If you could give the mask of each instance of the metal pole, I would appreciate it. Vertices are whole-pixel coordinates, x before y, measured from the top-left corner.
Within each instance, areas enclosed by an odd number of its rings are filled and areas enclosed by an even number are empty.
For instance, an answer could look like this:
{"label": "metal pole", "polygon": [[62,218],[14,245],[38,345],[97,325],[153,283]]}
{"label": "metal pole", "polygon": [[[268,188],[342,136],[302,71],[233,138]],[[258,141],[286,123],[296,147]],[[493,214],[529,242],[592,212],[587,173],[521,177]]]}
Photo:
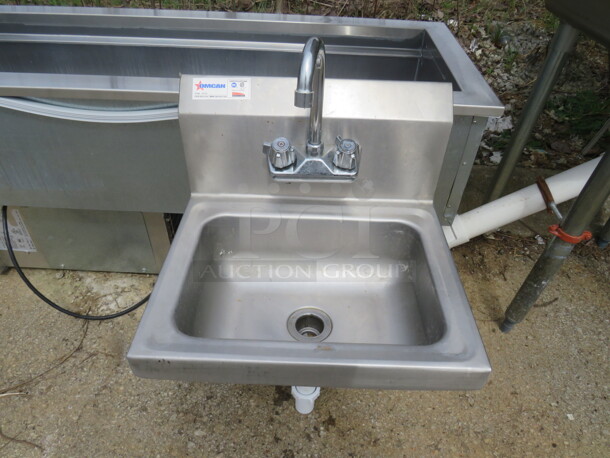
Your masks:
{"label": "metal pole", "polygon": [[565,64],[578,36],[578,31],[567,23],[561,22],[550,44],[550,49],[542,70],[538,77],[534,87],[524,109],[515,131],[512,136],[510,142],[498,167],[488,193],[486,202],[493,201],[501,196],[515,168],[533,128],[542,110],[561,71]]}
{"label": "metal pole", "polygon": [[[610,118],[609,118],[582,150],[581,155],[586,156],[592,148],[593,148],[606,132],[606,131],[610,129]],[[610,52],[609,57],[610,59]]]}
{"label": "metal pole", "polygon": [[601,231],[597,239],[597,245],[601,248],[603,249],[607,247],[610,243],[610,216]]}
{"label": "metal pole", "polygon": [[[575,245],[557,237],[553,237],[507,309],[504,320],[500,327],[503,333],[509,332],[515,325],[523,320],[546,286],[561,267]],[[585,230],[610,194],[610,153],[606,153],[601,160],[560,226],[567,234],[578,236]]]}

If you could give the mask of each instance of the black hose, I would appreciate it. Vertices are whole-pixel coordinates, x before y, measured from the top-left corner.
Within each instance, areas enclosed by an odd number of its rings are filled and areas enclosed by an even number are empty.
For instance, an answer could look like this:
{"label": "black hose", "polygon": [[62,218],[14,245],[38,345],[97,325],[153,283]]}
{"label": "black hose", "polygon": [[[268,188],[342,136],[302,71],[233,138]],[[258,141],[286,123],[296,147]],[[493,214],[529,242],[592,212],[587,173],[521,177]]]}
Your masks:
{"label": "black hose", "polygon": [[99,316],[80,314],[66,309],[55,303],[42,294],[29,280],[23,272],[16,259],[10,239],[8,227],[7,210],[7,206],[2,206],[2,219],[4,234],[7,250],[13,266],[23,281],[33,293],[50,306],[59,311],[72,317],[87,320],[97,320],[97,321],[113,319],[127,314],[135,310],[148,301],[150,294],[149,294],[141,300],[128,308],[113,314]]}

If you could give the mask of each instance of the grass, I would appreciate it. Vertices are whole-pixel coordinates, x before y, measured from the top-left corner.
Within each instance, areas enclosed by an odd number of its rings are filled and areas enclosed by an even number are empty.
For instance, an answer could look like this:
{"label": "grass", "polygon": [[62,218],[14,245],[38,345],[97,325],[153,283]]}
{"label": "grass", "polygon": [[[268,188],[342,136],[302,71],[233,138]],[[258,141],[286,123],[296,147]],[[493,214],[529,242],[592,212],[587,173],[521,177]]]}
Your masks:
{"label": "grass", "polygon": [[544,0],[360,0],[0,0],[4,4],[67,6],[140,8],[223,11],[243,11],[267,13],[277,12],[279,7],[283,13],[357,17],[373,17],[385,19],[442,20],[454,19],[459,23],[457,33],[465,32],[464,40],[468,38],[468,30],[472,24],[481,24],[506,23],[520,21],[537,21],[549,28],[555,27],[554,18],[544,7]]}
{"label": "grass", "polygon": [[[490,23],[495,20],[517,20],[536,19],[536,13],[531,18],[530,13],[542,10],[545,13],[544,0],[510,0],[506,1],[490,0],[282,0],[284,13],[333,15],[406,19],[437,18],[461,17],[465,23],[472,22]],[[195,10],[250,11],[259,12],[275,12],[278,0],[0,0],[0,3],[8,4],[66,6],[113,7],[153,8]],[[540,19],[550,24],[551,19],[548,14]]]}
{"label": "grass", "polygon": [[554,120],[561,123],[569,123],[571,132],[577,135],[587,136],[592,132],[597,132],[603,125],[610,116],[610,100],[606,97],[595,92],[588,90],[574,94],[566,95],[555,98],[548,103],[549,112]]}
{"label": "grass", "polygon": [[504,60],[503,62],[505,71],[510,71],[513,67],[516,62],[518,57],[519,57],[519,53],[517,51],[513,50],[506,50],[504,54]]}
{"label": "grass", "polygon": [[560,20],[559,19],[559,18],[548,11],[546,11],[542,19],[542,24],[544,28],[548,33],[552,33],[556,30],[559,25]]}

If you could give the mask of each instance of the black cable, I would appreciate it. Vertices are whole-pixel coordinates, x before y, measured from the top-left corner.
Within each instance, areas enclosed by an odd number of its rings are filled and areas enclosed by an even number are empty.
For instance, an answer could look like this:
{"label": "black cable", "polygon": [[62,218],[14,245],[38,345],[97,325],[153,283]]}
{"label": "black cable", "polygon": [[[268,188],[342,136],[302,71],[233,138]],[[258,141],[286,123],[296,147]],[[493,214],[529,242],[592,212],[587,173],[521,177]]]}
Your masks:
{"label": "black cable", "polygon": [[13,266],[23,281],[33,293],[50,306],[59,311],[72,317],[87,320],[99,320],[97,321],[113,319],[127,314],[135,310],[148,301],[150,294],[149,294],[137,303],[122,311],[113,314],[97,316],[80,314],[66,309],[55,303],[42,294],[29,280],[25,275],[18,263],[15,256],[9,234],[7,214],[7,206],[2,206],[2,219],[4,234],[7,250]]}

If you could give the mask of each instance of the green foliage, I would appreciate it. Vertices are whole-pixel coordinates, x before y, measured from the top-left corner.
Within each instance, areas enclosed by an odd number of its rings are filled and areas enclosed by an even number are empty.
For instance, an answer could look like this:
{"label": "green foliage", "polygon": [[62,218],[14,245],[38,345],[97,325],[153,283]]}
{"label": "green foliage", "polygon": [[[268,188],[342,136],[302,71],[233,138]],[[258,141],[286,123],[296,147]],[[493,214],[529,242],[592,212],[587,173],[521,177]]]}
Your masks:
{"label": "green foliage", "polygon": [[503,62],[505,71],[510,71],[516,61],[519,54],[517,51],[513,50],[507,50],[504,54],[504,58]]}
{"label": "green foliage", "polygon": [[532,137],[528,141],[526,145],[528,148],[535,149],[546,149],[546,145],[545,142]]}
{"label": "green foliage", "polygon": [[506,149],[510,140],[512,134],[512,130],[506,130],[497,135],[493,135],[489,141],[489,145],[495,150],[502,151]]}
{"label": "green foliage", "polygon": [[578,93],[556,98],[549,102],[550,114],[556,121],[569,124],[572,133],[586,137],[599,130],[607,119],[610,117],[610,99],[592,91],[584,91]]}
{"label": "green foliage", "polygon": [[544,15],[542,19],[542,24],[545,30],[550,33],[554,33],[559,25],[559,18],[557,17],[547,10]]}
{"label": "green foliage", "polygon": [[487,27],[487,32],[492,42],[495,46],[500,48],[504,46],[505,40],[507,37],[507,33],[504,27],[501,23],[496,22]]}

